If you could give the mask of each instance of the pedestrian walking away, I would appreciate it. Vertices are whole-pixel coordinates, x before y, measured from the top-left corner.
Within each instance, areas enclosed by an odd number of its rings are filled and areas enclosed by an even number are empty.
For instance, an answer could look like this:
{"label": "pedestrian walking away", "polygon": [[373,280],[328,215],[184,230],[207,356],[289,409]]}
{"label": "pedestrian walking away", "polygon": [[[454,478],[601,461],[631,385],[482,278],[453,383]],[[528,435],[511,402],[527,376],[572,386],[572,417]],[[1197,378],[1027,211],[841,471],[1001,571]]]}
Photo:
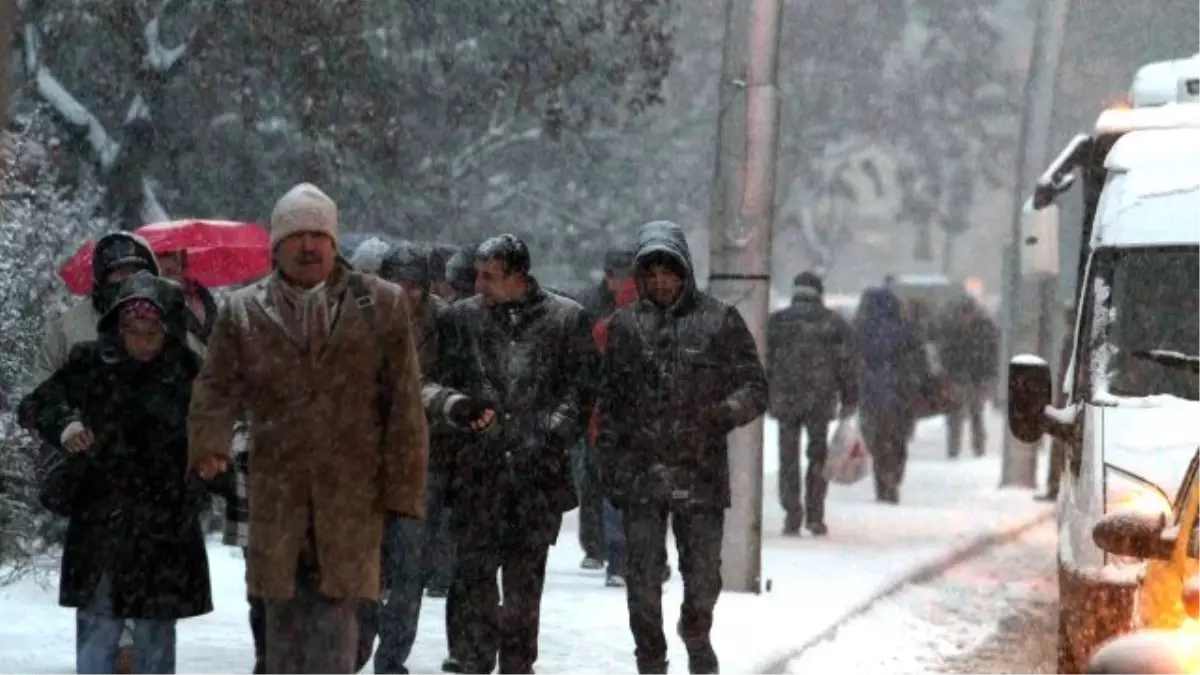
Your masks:
{"label": "pedestrian walking away", "polygon": [[406,305],[400,287],[354,272],[337,258],[337,206],[314,185],[299,184],[280,199],[270,218],[271,247],[277,267],[268,278],[232,294],[219,312],[203,370],[195,383],[189,418],[190,467],[206,479],[228,470],[235,421],[243,407],[251,423],[249,469],[246,477],[249,502],[248,591],[265,602],[266,671],[272,673],[351,673],[357,669],[359,600],[379,601],[381,540],[385,516],[422,519],[425,509],[427,430],[421,395],[419,365]]}
{"label": "pedestrian walking away", "polygon": [[950,379],[953,405],[946,417],[948,458],[958,458],[961,448],[964,418],[969,421],[972,447],[975,456],[982,456],[986,453],[987,441],[983,413],[992,391],[997,374],[999,353],[999,330],[983,308],[973,297],[965,295],[947,303],[935,322],[935,337],[941,364]]}
{"label": "pedestrian walking away", "polygon": [[859,371],[859,404],[861,415],[861,428],[868,451],[872,456],[876,501],[897,504],[907,462],[908,441],[914,422],[913,398],[922,383],[924,351],[915,328],[902,314],[901,302],[890,288],[869,288],[863,293],[854,323],[856,349],[861,359]]}
{"label": "pedestrian walking away", "polygon": [[[584,415],[590,404],[582,382],[586,362],[592,353],[586,316],[578,303],[544,290],[530,273],[531,259],[526,244],[511,234],[487,239],[476,251],[477,288],[481,293],[450,307],[448,338],[443,350],[442,383],[477,400],[492,402],[497,415],[495,421],[457,453],[449,495],[458,566],[451,593],[462,621],[462,671],[488,674],[498,665],[503,673],[532,673],[537,658],[541,600],[549,547],[556,541],[563,514],[577,505],[571,478],[569,447],[582,435]],[[497,589],[497,573],[502,577],[501,589]]]}
{"label": "pedestrian walking away", "polygon": [[608,324],[607,347],[604,353],[596,461],[607,495],[621,511],[626,542],[626,593],[637,668],[640,673],[667,673],[667,644],[663,629],[661,571],[665,562],[665,542],[668,517],[674,531],[685,593],[676,630],[687,648],[689,673],[718,673],[719,662],[710,638],[714,609],[721,589],[720,564],[725,509],[730,506],[727,434],[759,417],[767,409],[768,383],[753,338],[736,309],[696,288],[691,255],[680,226],[657,220],[639,229],[635,262],[639,301],[615,313]]}
{"label": "pedestrian walking away", "polygon": [[[857,371],[853,332],[847,321],[824,305],[824,281],[814,272],[803,272],[795,277],[792,304],[769,315],[767,329],[767,361],[770,380],[770,412],[779,422],[779,494],[785,517],[784,534],[797,535],[803,525],[817,537],[827,534],[825,511],[827,487],[825,467],[828,456],[829,425],[837,416],[844,420],[857,413]],[[800,432],[807,434],[807,463],[802,486],[800,464]]]}

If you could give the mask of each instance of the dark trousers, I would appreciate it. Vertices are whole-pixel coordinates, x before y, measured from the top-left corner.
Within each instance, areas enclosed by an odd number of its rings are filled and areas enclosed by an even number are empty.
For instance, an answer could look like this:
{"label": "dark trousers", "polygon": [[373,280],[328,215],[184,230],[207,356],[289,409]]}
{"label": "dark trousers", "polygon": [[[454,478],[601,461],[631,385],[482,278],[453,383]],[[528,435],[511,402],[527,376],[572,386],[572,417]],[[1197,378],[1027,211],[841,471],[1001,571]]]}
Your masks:
{"label": "dark trousers", "polygon": [[400,517],[388,517],[383,544],[382,561],[384,589],[378,609],[378,633],[379,643],[374,656],[374,669],[376,673],[407,673],[406,663],[416,641],[423,592],[422,575],[422,548],[426,531],[423,521]]}
{"label": "dark trousers", "polygon": [[464,614],[463,605],[467,595],[463,589],[456,560],[456,566],[452,571],[451,582],[445,602],[445,630],[449,657],[461,664],[467,657],[463,650],[465,630],[463,623]]}
{"label": "dark trousers", "polygon": [[946,415],[947,443],[948,456],[954,458],[960,455],[964,422],[969,421],[972,446],[974,454],[980,457],[986,453],[986,432],[983,415],[984,408],[989,395],[990,383],[954,382],[952,386],[953,406]]}
{"label": "dark trousers", "polygon": [[[828,432],[830,421],[828,416],[811,414],[781,423],[779,429],[779,494],[782,506],[787,516],[788,529],[798,529],[807,515],[808,524],[823,524],[825,502],[828,485],[823,473],[828,455]],[[807,432],[808,440],[806,451],[808,462],[802,491],[800,476],[800,438],[802,429]]]}
{"label": "dark trousers", "polygon": [[709,640],[715,605],[722,587],[720,571],[724,512],[719,508],[674,510],[665,505],[647,504],[629,504],[622,512],[626,543],[626,587],[630,628],[635,642],[635,656],[639,673],[666,673],[667,644],[664,632],[662,610],[662,570],[667,561],[665,545],[668,517],[673,528],[684,587],[678,630],[688,650],[690,672],[717,672],[717,661]]}
{"label": "dark trousers", "polygon": [[265,602],[260,598],[248,597],[249,609],[249,621],[254,643],[255,659],[253,675],[263,675],[266,671],[265,639],[266,623],[266,615]]}
{"label": "dark trousers", "polygon": [[[466,673],[491,673],[498,661],[500,673],[531,673],[538,656],[538,643],[540,624],[540,610],[549,546],[511,546],[500,548],[469,548],[460,543],[456,580],[457,592],[462,594],[457,610],[461,624],[462,665]],[[501,588],[497,588],[497,572],[501,578]]]}
{"label": "dark trousers", "polygon": [[356,672],[356,660],[358,649],[358,601],[354,599],[331,599],[319,594],[319,575],[314,564],[303,561],[298,566],[293,597],[286,600],[266,600],[265,606],[266,672],[275,674],[302,673],[352,674]]}
{"label": "dark trousers", "polygon": [[863,415],[861,422],[861,431],[868,450],[872,457],[877,499],[888,501],[898,501],[898,489],[903,480],[908,454],[908,439],[912,426],[912,422],[907,415],[875,412]]}
{"label": "dark trousers", "polygon": [[454,545],[449,529],[450,512],[446,505],[446,493],[450,480],[450,474],[443,472],[431,472],[428,477],[427,488],[427,508],[425,524],[425,538],[423,550],[423,576],[425,588],[444,593],[448,592],[451,582],[454,565]]}
{"label": "dark trousers", "polygon": [[586,556],[597,560],[606,560],[606,548],[604,520],[604,501],[602,492],[590,468],[591,464],[588,456],[590,449],[586,442],[580,441],[571,449],[573,476],[579,502],[579,542]]}

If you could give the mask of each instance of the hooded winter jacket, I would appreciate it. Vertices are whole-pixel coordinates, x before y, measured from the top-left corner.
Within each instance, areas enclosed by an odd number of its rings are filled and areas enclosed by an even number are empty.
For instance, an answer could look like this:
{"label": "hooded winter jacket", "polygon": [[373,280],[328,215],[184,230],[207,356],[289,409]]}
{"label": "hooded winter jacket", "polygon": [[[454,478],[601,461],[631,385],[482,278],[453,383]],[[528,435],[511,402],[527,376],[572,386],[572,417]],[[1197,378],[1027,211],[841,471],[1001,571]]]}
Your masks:
{"label": "hooded winter jacket", "polygon": [[[77,343],[67,361],[22,402],[22,414],[34,419],[39,434],[50,443],[59,444],[64,430],[73,422],[80,422],[96,436],[89,450],[68,456],[65,470],[71,474],[70,512],[61,565],[60,604],[67,607],[86,607],[105,573],[111,578],[115,617],[168,620],[200,615],[212,610],[207,559],[199,517],[205,486],[187,472],[187,420],[192,381],[200,369],[200,357],[187,347],[183,298],[178,284],[141,272],[123,282],[99,325],[98,340]],[[153,361],[141,362],[124,355],[118,338],[117,312],[127,301],[147,300],[159,310],[168,334],[162,351]]]}
{"label": "hooded winter jacket", "polygon": [[[763,414],[767,406],[767,380],[753,338],[736,308],[696,289],[691,255],[681,228],[665,220],[645,224],[638,233],[635,265],[638,281],[639,301],[615,313],[608,325],[607,348],[603,357],[599,431],[595,459],[607,494],[616,504],[653,501],[659,488],[645,479],[662,473],[650,470],[657,465],[671,471],[675,490],[688,492],[688,501],[715,507],[730,506],[727,434]],[[684,288],[672,305],[661,307],[648,297],[643,279],[649,261],[666,259],[684,274]]]}
{"label": "hooded winter jacket", "polygon": [[50,377],[67,359],[74,344],[97,339],[97,323],[101,316],[111,305],[119,284],[104,283],[110,272],[124,266],[137,266],[156,275],[160,272],[157,260],[145,239],[128,232],[113,232],[103,236],[97,241],[93,251],[93,289],[89,302],[79,302],[48,326],[46,335],[35,358],[27,388],[28,392]]}

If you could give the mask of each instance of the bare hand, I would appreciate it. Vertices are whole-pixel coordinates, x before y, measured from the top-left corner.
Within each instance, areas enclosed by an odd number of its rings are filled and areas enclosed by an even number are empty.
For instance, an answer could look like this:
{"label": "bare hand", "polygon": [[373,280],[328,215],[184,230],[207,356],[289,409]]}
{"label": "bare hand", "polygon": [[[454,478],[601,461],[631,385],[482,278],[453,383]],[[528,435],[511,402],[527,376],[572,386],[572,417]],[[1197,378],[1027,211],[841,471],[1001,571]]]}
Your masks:
{"label": "bare hand", "polygon": [[68,452],[75,453],[83,452],[89,449],[95,441],[94,436],[90,429],[80,426],[79,430],[74,433],[69,435],[65,440],[64,444]]}
{"label": "bare hand", "polygon": [[486,409],[480,417],[470,424],[471,429],[478,432],[484,430],[492,424],[496,416],[495,411],[491,409]]}
{"label": "bare hand", "polygon": [[200,460],[196,465],[194,470],[203,480],[209,480],[220,474],[225,473],[228,469],[229,461],[227,457],[215,455]]}

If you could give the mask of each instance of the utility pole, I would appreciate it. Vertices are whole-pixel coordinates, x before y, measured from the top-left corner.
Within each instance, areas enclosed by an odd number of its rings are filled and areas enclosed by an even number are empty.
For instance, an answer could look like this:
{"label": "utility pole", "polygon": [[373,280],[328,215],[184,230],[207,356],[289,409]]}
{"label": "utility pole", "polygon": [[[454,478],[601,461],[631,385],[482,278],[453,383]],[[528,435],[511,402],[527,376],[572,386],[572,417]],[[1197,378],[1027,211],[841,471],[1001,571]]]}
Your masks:
{"label": "utility pole", "polygon": [[[1037,324],[1040,328],[1048,321],[1056,320],[1058,316],[1045,316],[1051,309],[1039,300],[1034,308],[1024,308],[1022,301],[1022,261],[1023,231],[1026,218],[1024,206],[1031,195],[1036,178],[1044,168],[1050,157],[1049,139],[1057,79],[1066,24],[1070,7],[1069,0],[1042,0],[1038,5],[1037,23],[1026,82],[1016,163],[1016,179],[1007,254],[1004,261],[1004,294],[1001,308],[1000,399],[1007,406],[1007,383],[1008,363],[1017,350],[1019,328],[1030,309],[1037,313]],[[1013,438],[1005,428],[1000,487],[1018,486],[1037,488],[1035,450]]]}
{"label": "utility pole", "polygon": [[[7,129],[8,124],[10,96],[12,82],[11,69],[12,43],[17,24],[17,9],[16,0],[0,0],[0,130]],[[0,173],[4,172],[3,161],[0,157]]]}
{"label": "utility pole", "polygon": [[[709,292],[737,307],[755,339],[760,355],[765,354],[765,327],[769,306],[771,255],[780,110],[777,82],[782,0],[727,0],[722,74],[719,91],[718,140],[709,219],[710,265]],[[722,557],[722,576],[727,590],[760,593],[763,489],[763,419],[732,433],[729,457],[732,505],[726,516]]]}

